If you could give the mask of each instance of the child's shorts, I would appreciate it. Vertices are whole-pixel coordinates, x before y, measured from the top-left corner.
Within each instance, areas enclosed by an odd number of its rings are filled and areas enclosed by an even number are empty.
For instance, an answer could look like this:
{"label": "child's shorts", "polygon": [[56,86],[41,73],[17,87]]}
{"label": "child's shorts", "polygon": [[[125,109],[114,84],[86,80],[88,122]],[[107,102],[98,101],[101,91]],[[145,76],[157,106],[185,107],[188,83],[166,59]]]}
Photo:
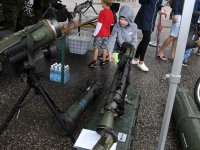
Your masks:
{"label": "child's shorts", "polygon": [[99,49],[99,50],[102,49],[100,50],[107,49],[108,39],[110,37],[95,37],[94,40],[93,47]]}
{"label": "child's shorts", "polygon": [[180,27],[181,19],[181,15],[178,15],[178,21],[176,22],[172,22],[172,27],[171,28],[170,35],[174,37],[178,37]]}

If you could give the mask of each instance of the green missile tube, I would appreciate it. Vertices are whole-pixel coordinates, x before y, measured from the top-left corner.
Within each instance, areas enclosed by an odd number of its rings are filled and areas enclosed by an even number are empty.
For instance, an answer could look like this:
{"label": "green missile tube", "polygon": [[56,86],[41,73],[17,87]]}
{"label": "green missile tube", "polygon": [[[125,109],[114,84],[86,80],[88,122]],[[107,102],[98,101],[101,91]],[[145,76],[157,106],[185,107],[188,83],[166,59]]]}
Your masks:
{"label": "green missile tube", "polygon": [[[61,114],[61,116],[65,121],[68,126],[69,133],[70,131],[71,133],[74,129],[75,123],[76,121],[80,116],[84,110],[85,110],[89,103],[91,103],[93,99],[94,101],[95,96],[100,95],[98,94],[102,93],[103,87],[102,83],[95,81],[97,82],[95,82],[89,86],[86,90],[82,95],[79,100],[76,101],[65,113]],[[63,135],[68,134],[63,131],[59,131],[58,129],[59,134]]]}
{"label": "green missile tube", "polygon": [[177,90],[176,94],[175,99],[173,110],[173,115],[175,119],[176,127],[176,131],[181,141],[181,143],[183,150],[199,150],[200,148],[200,113],[193,99],[191,94],[188,90],[181,87],[180,89],[180,86]]}

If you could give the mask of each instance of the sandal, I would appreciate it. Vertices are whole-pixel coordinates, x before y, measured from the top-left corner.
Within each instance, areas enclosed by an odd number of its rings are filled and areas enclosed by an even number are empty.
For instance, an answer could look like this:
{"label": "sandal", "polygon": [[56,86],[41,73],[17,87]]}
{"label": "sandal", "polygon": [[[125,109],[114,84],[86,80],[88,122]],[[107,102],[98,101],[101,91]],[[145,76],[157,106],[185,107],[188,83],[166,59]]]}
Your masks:
{"label": "sandal", "polygon": [[172,61],[175,59],[170,57],[168,59]]}
{"label": "sandal", "polygon": [[163,55],[164,56],[159,56],[158,54],[157,58],[159,58],[161,60],[166,61],[168,59]]}

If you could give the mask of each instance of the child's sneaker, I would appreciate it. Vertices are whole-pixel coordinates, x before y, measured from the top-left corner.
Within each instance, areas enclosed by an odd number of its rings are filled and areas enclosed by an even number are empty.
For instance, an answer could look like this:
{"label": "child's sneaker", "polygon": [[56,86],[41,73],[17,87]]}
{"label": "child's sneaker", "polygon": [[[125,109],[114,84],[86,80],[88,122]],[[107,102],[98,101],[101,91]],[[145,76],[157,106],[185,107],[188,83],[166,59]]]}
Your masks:
{"label": "child's sneaker", "polygon": [[188,66],[187,62],[183,62],[182,65],[184,66]]}
{"label": "child's sneaker", "polygon": [[97,66],[97,62],[98,61],[94,60],[89,64],[89,67],[93,68]]}
{"label": "child's sneaker", "polygon": [[106,67],[106,62],[104,61],[100,61],[100,65],[103,69],[104,68]]}

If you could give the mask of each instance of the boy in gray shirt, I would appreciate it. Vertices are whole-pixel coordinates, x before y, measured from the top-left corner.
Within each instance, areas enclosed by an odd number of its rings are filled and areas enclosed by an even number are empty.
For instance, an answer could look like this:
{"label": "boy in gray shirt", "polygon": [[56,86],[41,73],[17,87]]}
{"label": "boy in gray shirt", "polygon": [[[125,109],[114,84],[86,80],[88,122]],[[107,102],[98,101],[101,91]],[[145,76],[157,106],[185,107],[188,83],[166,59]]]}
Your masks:
{"label": "boy in gray shirt", "polygon": [[113,59],[112,52],[115,51],[115,44],[118,43],[120,47],[121,46],[123,42],[128,42],[133,45],[134,48],[136,49],[138,43],[137,36],[137,26],[134,22],[134,15],[133,8],[129,6],[123,6],[120,8],[119,15],[119,21],[114,25],[113,29],[109,38],[107,47],[109,55],[109,59],[112,63]]}

